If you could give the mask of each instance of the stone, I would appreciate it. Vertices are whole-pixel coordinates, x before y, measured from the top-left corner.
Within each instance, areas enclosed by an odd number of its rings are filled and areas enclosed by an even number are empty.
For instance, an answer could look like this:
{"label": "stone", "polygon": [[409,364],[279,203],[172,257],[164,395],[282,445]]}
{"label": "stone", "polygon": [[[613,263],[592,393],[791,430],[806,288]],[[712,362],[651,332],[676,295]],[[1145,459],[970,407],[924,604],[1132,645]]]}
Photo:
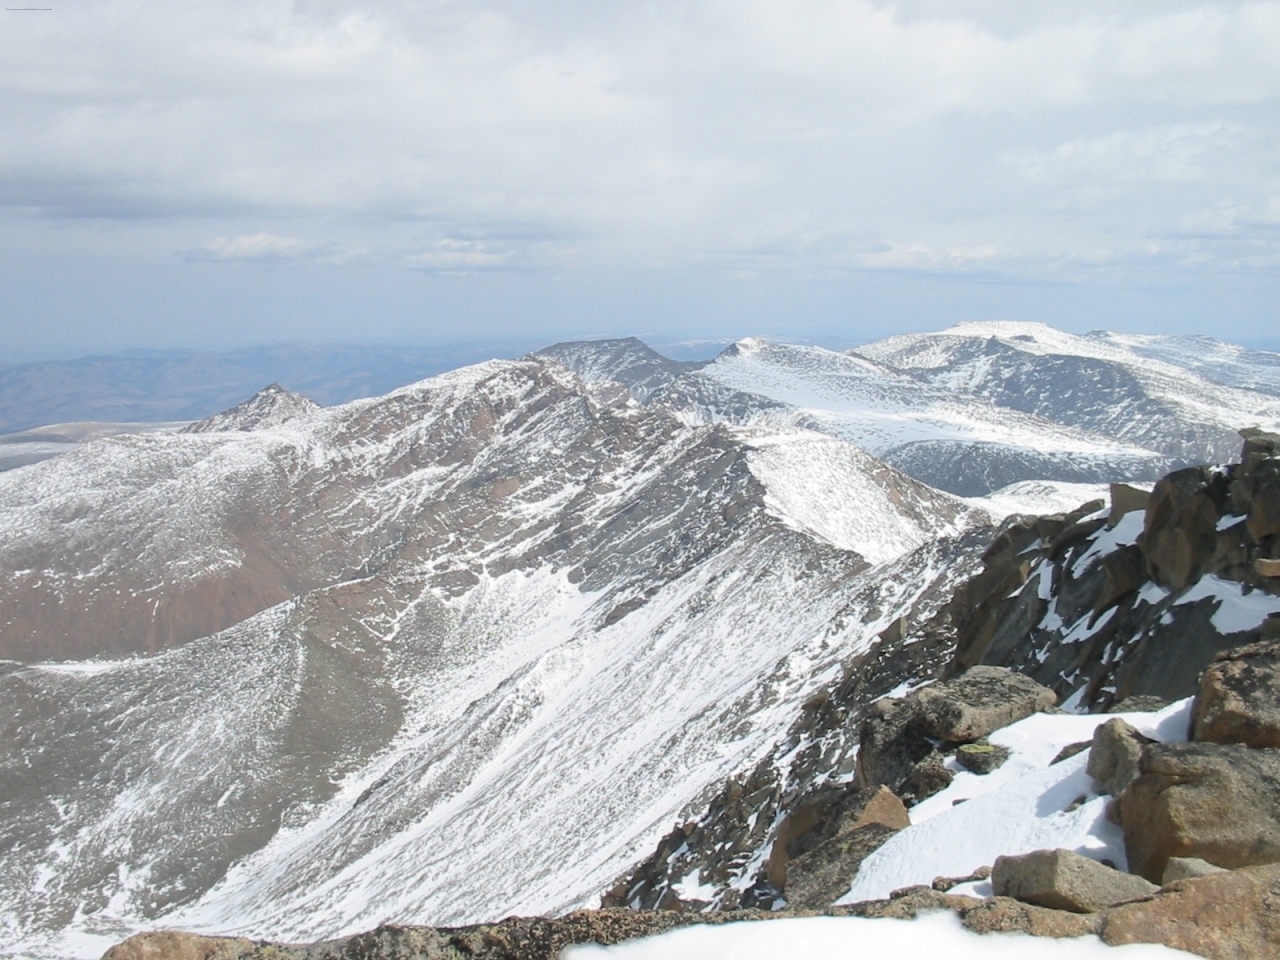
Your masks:
{"label": "stone", "polygon": [[1057,938],[1073,938],[1097,933],[1102,917],[1093,913],[1078,913],[1033,905],[1010,898],[997,896],[982,901],[960,911],[961,921],[965,927],[978,934],[1003,933],[1022,933],[1040,937]]}
{"label": "stone", "polygon": [[1249,487],[1249,504],[1246,522],[1248,532],[1255,542],[1260,543],[1266,538],[1280,533],[1280,459],[1273,456],[1252,467],[1246,480]]}
{"label": "stone", "polygon": [[1259,576],[1267,578],[1275,578],[1280,577],[1280,559],[1260,558],[1255,559],[1253,564],[1254,570]]}
{"label": "stone", "polygon": [[881,785],[847,828],[837,832],[841,833],[876,824],[895,830],[903,829],[910,825],[910,819],[905,805],[887,786]]}
{"label": "stone", "polygon": [[1280,747],[1280,642],[1264,642],[1251,644],[1218,654],[1213,663],[1204,671],[1193,707],[1192,739],[1222,744],[1237,743],[1253,747]]}
{"label": "stone", "polygon": [[210,937],[177,931],[158,931],[137,934],[108,949],[101,960],[239,960],[254,953],[256,946],[254,942],[243,938]]}
{"label": "stone", "polygon": [[903,802],[885,785],[874,791],[853,789],[834,794],[828,793],[798,805],[779,825],[767,864],[766,875],[771,886],[778,891],[787,890],[789,882],[789,864],[830,840],[871,825],[880,825],[895,831],[910,825],[909,815]]}
{"label": "stone", "polygon": [[856,759],[856,784],[864,790],[887,785],[900,795],[914,766],[935,751],[933,745],[919,726],[917,703],[913,697],[899,700],[883,700],[872,704],[862,722],[859,733],[859,747]]}
{"label": "stone", "polygon": [[931,884],[932,888],[940,892],[947,892],[956,886],[961,884],[988,879],[991,875],[991,867],[983,866],[969,874],[961,877],[936,877]]}
{"label": "stone", "polygon": [[1197,857],[1230,869],[1280,861],[1280,750],[1195,742],[1152,744],[1143,749],[1139,775],[1118,798],[1118,809],[1130,870],[1154,882],[1159,882],[1170,857]]}
{"label": "stone", "polygon": [[1057,698],[1053,691],[1029,678],[1003,667],[979,665],[973,667],[951,680],[921,689],[916,695],[922,728],[927,735],[943,741],[960,743],[978,740],[1007,725],[1056,705]]}
{"label": "stone", "polygon": [[1064,746],[1050,762],[1050,766],[1055,765],[1088,749],[1092,746],[1092,741],[1079,741]]}
{"label": "stone", "polygon": [[802,856],[787,863],[786,888],[782,891],[789,909],[819,909],[827,906],[847,892],[863,860],[896,833],[896,829],[875,822],[826,841]]}
{"label": "stone", "polygon": [[963,744],[957,749],[955,756],[958,763],[966,769],[976,774],[985,775],[1000,767],[1010,757],[1010,749],[983,741],[973,743]]}
{"label": "stone", "polygon": [[1001,856],[996,859],[991,877],[994,894],[1045,907],[1081,913],[1094,912],[1116,903],[1148,895],[1159,888],[1140,877],[1119,871],[1072,851],[1059,849],[1037,851],[1019,856]]}
{"label": "stone", "polygon": [[1091,611],[1095,617],[1113,607],[1148,582],[1147,562],[1141,548],[1134,543],[1117,549],[1103,557],[1101,563],[1104,576],[1104,582]]}
{"label": "stone", "polygon": [[1148,712],[1156,712],[1169,705],[1170,701],[1160,696],[1148,695],[1132,695],[1107,708],[1106,713]]}
{"label": "stone", "polygon": [[1100,933],[1101,940],[1113,946],[1134,943],[1158,943],[1216,960],[1272,960],[1280,955],[1280,864],[1251,867],[1176,881],[1144,901],[1116,906],[1105,913]]}
{"label": "stone", "polygon": [[1161,881],[1162,886],[1166,886],[1176,881],[1218,873],[1227,872],[1224,868],[1217,866],[1199,858],[1193,858],[1171,857],[1164,870]]}
{"label": "stone", "polygon": [[1150,497],[1150,493],[1127,484],[1112,482],[1110,486],[1109,498],[1111,506],[1107,525],[1114,528],[1126,514],[1140,510],[1145,511]]}
{"label": "stone", "polygon": [[1096,727],[1086,771],[1099,785],[1102,792],[1118,796],[1139,774],[1139,764],[1144,746],[1153,742],[1122,719],[1115,718]]}
{"label": "stone", "polygon": [[906,792],[916,803],[940,792],[951,784],[954,778],[954,773],[945,767],[943,758],[938,754],[934,754],[917,764],[913,768],[908,778]]}
{"label": "stone", "polygon": [[1217,502],[1210,491],[1211,484],[1220,479],[1225,489],[1226,478],[1218,478],[1209,467],[1191,467],[1168,474],[1154,486],[1146,511],[1141,548],[1155,580],[1166,587],[1180,589],[1199,579],[1215,552],[1217,544],[1217,522],[1220,515]]}

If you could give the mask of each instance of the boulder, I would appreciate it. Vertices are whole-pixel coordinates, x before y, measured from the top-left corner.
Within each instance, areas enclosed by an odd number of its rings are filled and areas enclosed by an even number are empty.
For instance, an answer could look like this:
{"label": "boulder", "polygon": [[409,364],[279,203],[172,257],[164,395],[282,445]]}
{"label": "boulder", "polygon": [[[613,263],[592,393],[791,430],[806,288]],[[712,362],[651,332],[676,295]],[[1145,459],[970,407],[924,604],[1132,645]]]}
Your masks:
{"label": "boulder", "polygon": [[1145,511],[1150,497],[1150,493],[1123,483],[1112,482],[1110,486],[1110,492],[1109,497],[1111,506],[1107,525],[1114,528],[1126,514],[1140,510]]}
{"label": "boulder", "polygon": [[1191,858],[1171,857],[1168,862],[1163,873],[1161,881],[1162,886],[1166,886],[1176,881],[1219,873],[1228,872],[1224,869],[1199,858]]}
{"label": "boulder", "polygon": [[1119,871],[1069,850],[1058,849],[1037,851],[1019,856],[1001,856],[996,859],[991,877],[994,894],[1045,907],[1081,913],[1094,912],[1116,903],[1148,895],[1159,888],[1140,877]]}
{"label": "boulder", "polygon": [[934,745],[921,729],[918,720],[917,702],[914,698],[882,700],[871,705],[861,725],[856,765],[856,784],[862,789],[872,789],[880,785],[887,785],[900,795],[915,765],[934,753]]}
{"label": "boulder", "polygon": [[767,865],[766,874],[770,884],[777,891],[790,890],[790,864],[834,838],[838,838],[871,825],[879,825],[895,831],[911,825],[905,804],[886,785],[874,790],[845,789],[841,792],[826,792],[798,805],[778,827]]}
{"label": "boulder", "polygon": [[1193,708],[1192,737],[1196,740],[1223,744],[1238,743],[1253,747],[1280,747],[1280,642],[1264,642],[1251,644],[1218,654],[1214,661],[1203,673]]}
{"label": "boulder", "polygon": [[863,860],[896,833],[897,829],[874,823],[825,841],[807,853],[787,863],[786,886],[783,892],[789,909],[820,909],[828,906],[848,891]]}
{"label": "boulder", "polygon": [[916,803],[940,792],[951,784],[955,774],[945,766],[945,761],[941,754],[935,753],[913,767],[904,789],[905,794]]}
{"label": "boulder", "polygon": [[1225,496],[1227,480],[1207,467],[1191,467],[1168,474],[1155,485],[1146,509],[1141,548],[1155,580],[1166,587],[1181,589],[1198,580],[1213,557],[1217,546],[1217,523],[1220,515],[1218,503]]}
{"label": "boulder", "polygon": [[1097,933],[1102,918],[1095,914],[1081,914],[1041,907],[1002,897],[979,900],[970,897],[953,895],[923,886],[916,886],[895,891],[888,900],[867,901],[827,910],[830,915],[911,920],[923,913],[945,910],[955,913],[966,927],[978,933],[1024,933],[1036,936],[1056,938],[1073,938]]}
{"label": "boulder", "polygon": [[1254,571],[1258,576],[1266,578],[1276,578],[1280,577],[1280,559],[1259,558],[1254,559]]}
{"label": "boulder", "polygon": [[967,770],[980,775],[988,774],[1001,766],[1010,757],[1010,749],[984,741],[978,742],[963,744],[958,748],[955,755],[957,762]]}
{"label": "boulder", "polygon": [[1272,960],[1280,955],[1280,865],[1257,866],[1176,881],[1146,900],[1117,906],[1106,912],[1099,935],[1107,944],[1158,943],[1217,960]]}
{"label": "boulder", "polygon": [[1161,880],[1170,857],[1198,857],[1227,868],[1280,861],[1280,749],[1188,742],[1155,744],[1145,747],[1140,761],[1140,774],[1117,799],[1130,869],[1155,883]]}
{"label": "boulder", "polygon": [[255,953],[256,945],[253,941],[241,938],[208,937],[196,934],[176,931],[157,931],[137,934],[108,949],[101,960],[237,960]]}
{"label": "boulder", "polygon": [[1118,796],[1139,774],[1139,765],[1143,748],[1152,741],[1122,719],[1115,718],[1098,726],[1095,731],[1087,766],[1087,772],[1099,785],[1101,792]]}
{"label": "boulder", "polygon": [[1004,667],[977,665],[951,680],[922,689],[915,695],[920,713],[920,725],[928,736],[948,742],[972,742],[1016,721],[1054,706],[1058,700],[1053,691],[1029,678]]}
{"label": "boulder", "polygon": [[1249,470],[1246,482],[1249,486],[1249,504],[1246,523],[1249,534],[1259,544],[1263,539],[1280,533],[1280,459],[1273,456],[1260,462]]}

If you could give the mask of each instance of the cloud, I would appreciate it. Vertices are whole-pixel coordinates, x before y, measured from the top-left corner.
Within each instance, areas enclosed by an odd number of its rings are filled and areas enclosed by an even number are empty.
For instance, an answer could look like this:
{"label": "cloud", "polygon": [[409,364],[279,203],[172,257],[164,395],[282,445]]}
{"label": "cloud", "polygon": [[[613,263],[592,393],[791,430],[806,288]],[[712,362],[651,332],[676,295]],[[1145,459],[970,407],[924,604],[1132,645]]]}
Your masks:
{"label": "cloud", "polygon": [[[204,259],[338,263],[364,258],[431,272],[696,269],[724,276],[869,270],[1029,270],[1124,256],[1179,237],[1204,211],[1266,210],[1275,190],[1274,122],[1280,94],[1280,1],[1136,3],[939,0],[704,0],[608,5],[580,2],[358,3],[330,0],[262,4],[235,0],[163,7],[134,0],[87,0],[41,21],[22,21],[0,35],[0,211],[9,219],[60,221],[59,243],[92,245],[108,234],[147,246],[202,250]],[[299,238],[313,231],[330,238],[320,245]]]}
{"label": "cloud", "polygon": [[312,243],[296,237],[283,237],[265,233],[230,237],[217,237],[191,252],[192,256],[202,259],[240,261],[265,261],[290,260],[308,256],[323,248],[321,244]]}

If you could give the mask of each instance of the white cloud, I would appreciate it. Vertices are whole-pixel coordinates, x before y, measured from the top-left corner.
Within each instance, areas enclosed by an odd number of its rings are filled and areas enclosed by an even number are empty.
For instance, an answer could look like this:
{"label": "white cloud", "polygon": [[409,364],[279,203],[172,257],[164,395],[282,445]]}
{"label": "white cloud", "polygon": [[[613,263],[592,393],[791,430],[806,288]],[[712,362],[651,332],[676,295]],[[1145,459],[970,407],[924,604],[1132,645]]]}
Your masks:
{"label": "white cloud", "polygon": [[323,246],[294,237],[283,237],[265,233],[229,237],[216,237],[194,252],[214,260],[283,260],[300,258],[314,253]]}
{"label": "white cloud", "polygon": [[[108,232],[137,238],[160,222],[189,224],[187,242],[215,259],[386,260],[429,271],[689,266],[723,273],[774,271],[1034,269],[1142,255],[1211,210],[1265,211],[1277,191],[1275,133],[1280,84],[1280,2],[1013,2],[1009,0],[711,0],[605,5],[581,2],[387,3],[370,6],[336,0],[218,0],[196,5],[90,0],[44,19],[15,22],[0,37],[0,201],[12,216],[83,223],[85,245]],[[323,230],[323,245],[263,231],[264,222],[290,234]]]}

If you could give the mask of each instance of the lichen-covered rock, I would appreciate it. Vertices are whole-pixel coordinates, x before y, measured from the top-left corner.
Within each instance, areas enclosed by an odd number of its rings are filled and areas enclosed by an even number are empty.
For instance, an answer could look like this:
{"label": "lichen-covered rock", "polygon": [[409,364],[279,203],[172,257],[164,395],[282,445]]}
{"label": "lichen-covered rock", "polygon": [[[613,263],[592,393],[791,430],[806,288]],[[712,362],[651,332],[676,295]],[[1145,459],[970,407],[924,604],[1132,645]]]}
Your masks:
{"label": "lichen-covered rock", "polygon": [[1280,955],[1280,865],[1250,867],[1175,882],[1144,901],[1120,905],[1106,912],[1099,934],[1107,944],[1158,943],[1217,960],[1273,960]]}
{"label": "lichen-covered rock", "polygon": [[1114,718],[1101,725],[1095,730],[1086,771],[1099,785],[1103,793],[1118,795],[1139,775],[1139,764],[1144,746],[1153,742],[1121,718]]}
{"label": "lichen-covered rock", "polygon": [[1010,749],[984,741],[979,741],[968,744],[963,744],[956,750],[955,757],[958,763],[971,772],[981,775],[985,775],[999,768],[1010,757]]}
{"label": "lichen-covered rock", "polygon": [[1170,857],[1197,857],[1228,868],[1280,861],[1280,749],[1189,742],[1148,745],[1142,753],[1139,775],[1119,797],[1118,805],[1130,870],[1154,882],[1159,882]]}
{"label": "lichen-covered rock", "polygon": [[1280,643],[1268,642],[1252,644],[1221,653],[1204,672],[1193,708],[1192,735],[1195,740],[1224,744],[1237,743],[1253,747],[1280,747]]}
{"label": "lichen-covered rock", "polygon": [[1059,849],[1036,851],[1018,856],[1001,856],[996,859],[991,877],[994,893],[1021,901],[1054,909],[1083,913],[1094,912],[1116,903],[1148,895],[1158,887],[1139,876],[1122,872],[1069,850]]}
{"label": "lichen-covered rock", "polygon": [[896,833],[897,829],[874,823],[822,842],[814,849],[788,863],[784,893],[788,908],[819,909],[826,907],[847,892],[863,860]]}
{"label": "lichen-covered rock", "polygon": [[1052,691],[1029,678],[1004,667],[978,665],[950,680],[921,690],[916,694],[922,727],[928,735],[947,742],[970,742],[985,737],[994,731],[1026,717],[1056,705],[1057,697]]}

